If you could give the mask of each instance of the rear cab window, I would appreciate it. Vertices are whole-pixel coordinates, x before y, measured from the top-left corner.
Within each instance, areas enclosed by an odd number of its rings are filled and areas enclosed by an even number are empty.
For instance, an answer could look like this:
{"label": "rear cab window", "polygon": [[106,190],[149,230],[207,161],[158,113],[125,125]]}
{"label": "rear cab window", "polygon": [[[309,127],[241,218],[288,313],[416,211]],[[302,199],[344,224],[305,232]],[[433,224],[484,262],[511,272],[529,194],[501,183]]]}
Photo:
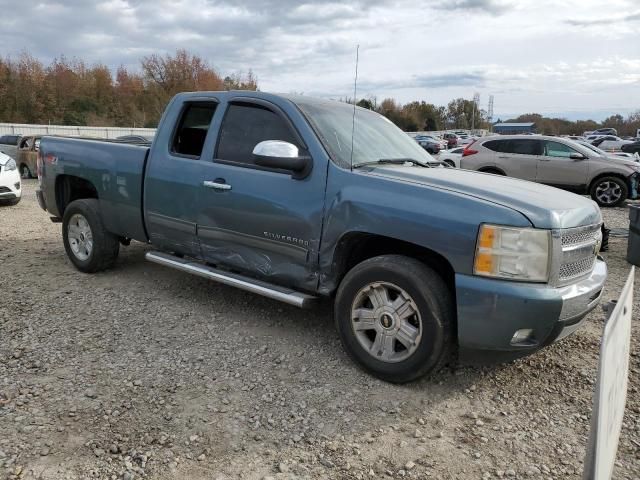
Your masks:
{"label": "rear cab window", "polygon": [[171,142],[170,149],[171,153],[175,155],[193,159],[198,159],[201,157],[204,144],[211,122],[217,106],[217,102],[190,102],[185,104]]}

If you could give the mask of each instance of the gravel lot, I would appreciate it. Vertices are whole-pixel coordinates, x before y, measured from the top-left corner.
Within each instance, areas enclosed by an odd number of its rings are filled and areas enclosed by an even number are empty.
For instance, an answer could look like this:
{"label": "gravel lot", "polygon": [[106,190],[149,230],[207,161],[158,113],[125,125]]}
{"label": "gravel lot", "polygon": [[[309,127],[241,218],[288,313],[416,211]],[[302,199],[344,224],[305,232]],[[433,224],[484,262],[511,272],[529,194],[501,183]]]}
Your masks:
{"label": "gravel lot", "polygon": [[[388,385],[363,373],[349,361],[338,343],[329,302],[314,311],[304,311],[146,262],[143,255],[150,247],[137,243],[122,249],[115,269],[95,275],[80,274],[66,258],[61,240],[60,225],[51,223],[34,199],[35,181],[25,181],[23,199],[16,207],[0,207],[0,478],[84,479],[353,478],[436,478],[447,479],[526,478],[581,478],[603,318],[599,308],[590,315],[588,326],[571,337],[527,359],[492,368],[447,369],[430,378],[405,386]],[[633,329],[631,371],[627,409],[615,474],[618,479],[640,479],[640,324],[636,319]],[[607,256],[610,272],[604,299],[617,298],[627,274],[626,238],[612,238]],[[627,208],[604,211],[608,227],[627,227]],[[640,312],[640,293],[636,287],[635,316]]]}

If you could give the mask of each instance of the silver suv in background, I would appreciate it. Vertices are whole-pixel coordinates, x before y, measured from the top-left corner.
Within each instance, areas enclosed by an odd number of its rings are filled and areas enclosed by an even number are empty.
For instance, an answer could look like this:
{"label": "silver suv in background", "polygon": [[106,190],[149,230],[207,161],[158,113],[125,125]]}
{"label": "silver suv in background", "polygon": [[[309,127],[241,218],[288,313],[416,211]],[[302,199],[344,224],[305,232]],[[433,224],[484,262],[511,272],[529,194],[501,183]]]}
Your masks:
{"label": "silver suv in background", "polygon": [[600,154],[571,140],[559,137],[522,135],[500,135],[480,138],[465,148],[461,162],[461,168],[508,176],[549,185],[583,194],[588,193],[601,207],[611,207],[620,205],[628,198],[636,198],[640,176],[640,165],[637,161]]}

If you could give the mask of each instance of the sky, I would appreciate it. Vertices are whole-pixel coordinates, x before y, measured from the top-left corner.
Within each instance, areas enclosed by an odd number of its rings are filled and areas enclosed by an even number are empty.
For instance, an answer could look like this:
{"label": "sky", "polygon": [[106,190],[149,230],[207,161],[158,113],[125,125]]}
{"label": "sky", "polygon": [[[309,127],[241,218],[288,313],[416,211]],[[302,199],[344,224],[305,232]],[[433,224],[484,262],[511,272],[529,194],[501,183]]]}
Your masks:
{"label": "sky", "polygon": [[25,50],[46,63],[62,54],[115,68],[120,65],[139,70],[139,58],[154,53],[173,53],[181,47],[202,57],[222,74],[252,70],[257,75],[260,90],[337,98],[353,96],[356,50],[359,44],[358,97],[394,98],[402,103],[420,99],[440,106],[457,97],[472,99],[475,92],[480,94],[480,108],[487,109],[490,94],[494,96],[494,119],[535,112],[575,119],[592,118],[599,121],[612,113],[626,114],[640,109],[640,0],[432,0],[425,2],[402,0],[319,0],[307,3],[290,0],[27,0],[0,0],[0,11],[17,13],[0,16],[0,55],[15,57]]}

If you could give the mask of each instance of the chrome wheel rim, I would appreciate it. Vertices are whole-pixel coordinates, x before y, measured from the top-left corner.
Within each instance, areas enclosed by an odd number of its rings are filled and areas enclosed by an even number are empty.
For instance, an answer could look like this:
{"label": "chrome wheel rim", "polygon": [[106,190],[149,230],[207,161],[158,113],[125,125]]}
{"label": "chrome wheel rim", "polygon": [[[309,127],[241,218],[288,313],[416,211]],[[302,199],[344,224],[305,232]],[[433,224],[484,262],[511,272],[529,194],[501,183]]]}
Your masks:
{"label": "chrome wheel rim", "polygon": [[21,168],[21,178],[26,179],[30,178],[30,172],[27,166],[23,165]]}
{"label": "chrome wheel rim", "polygon": [[621,199],[622,195],[622,188],[616,183],[612,181],[603,181],[597,185],[596,190],[596,197],[601,203],[606,204],[613,204],[617,202]]}
{"label": "chrome wheel rim", "polygon": [[351,315],[351,324],[355,335],[361,347],[375,359],[388,363],[394,363],[403,361],[413,355],[420,343],[422,335],[422,320],[416,304],[412,297],[404,290],[396,285],[386,282],[373,282],[362,288],[357,294],[352,304]]}
{"label": "chrome wheel rim", "polygon": [[68,242],[75,257],[82,261],[87,260],[91,255],[93,248],[93,241],[91,228],[88,222],[84,216],[80,214],[74,214],[69,221],[67,229]]}

